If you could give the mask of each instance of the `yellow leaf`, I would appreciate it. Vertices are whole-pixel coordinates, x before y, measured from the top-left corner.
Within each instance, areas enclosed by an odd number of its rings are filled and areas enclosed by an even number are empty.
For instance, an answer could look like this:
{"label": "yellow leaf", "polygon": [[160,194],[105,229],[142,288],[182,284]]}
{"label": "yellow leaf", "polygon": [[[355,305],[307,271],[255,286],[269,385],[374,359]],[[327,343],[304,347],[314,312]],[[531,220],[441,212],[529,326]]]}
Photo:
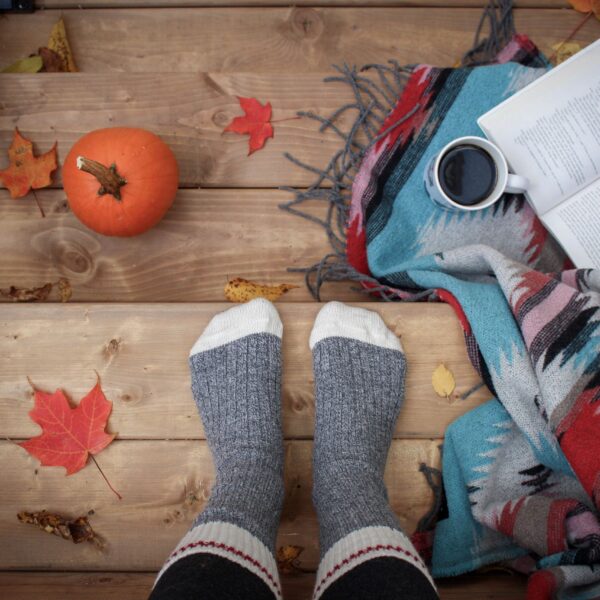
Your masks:
{"label": "yellow leaf", "polygon": [[552,46],[553,51],[553,56],[555,56],[555,64],[557,65],[563,62],[581,50],[581,46],[576,42],[566,42],[562,43],[557,43]]}
{"label": "yellow leaf", "polygon": [[67,36],[63,18],[61,17],[52,29],[48,43],[48,48],[56,53],[60,57],[62,64],[61,70],[64,72],[77,72],[78,70],[74,62],[69,42]]}
{"label": "yellow leaf", "polygon": [[440,397],[448,398],[449,400],[451,394],[454,392],[456,385],[454,377],[452,373],[444,364],[440,364],[433,373],[432,378],[432,384],[435,391]]}
{"label": "yellow leaf", "polygon": [[301,569],[294,563],[298,558],[305,548],[293,545],[289,545],[287,546],[283,546],[278,549],[276,558],[280,573],[288,574]]}
{"label": "yellow leaf", "polygon": [[44,65],[41,57],[37,55],[26,58],[21,59],[6,68],[2,69],[1,73],[36,73],[40,71]]}
{"label": "yellow leaf", "polygon": [[57,283],[59,295],[61,302],[67,302],[71,298],[72,294],[72,289],[69,280],[65,278],[60,278]]}
{"label": "yellow leaf", "polygon": [[268,285],[263,285],[241,278],[236,278],[225,284],[224,292],[226,299],[232,302],[242,303],[260,297],[265,298],[273,302],[290,290],[300,286],[290,284]]}

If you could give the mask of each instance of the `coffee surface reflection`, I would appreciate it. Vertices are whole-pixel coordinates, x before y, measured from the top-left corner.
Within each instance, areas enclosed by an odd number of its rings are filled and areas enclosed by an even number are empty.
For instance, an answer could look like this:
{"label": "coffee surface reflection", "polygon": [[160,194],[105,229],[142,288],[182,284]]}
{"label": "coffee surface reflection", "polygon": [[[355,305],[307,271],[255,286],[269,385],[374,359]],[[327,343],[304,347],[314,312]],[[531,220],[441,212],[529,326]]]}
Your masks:
{"label": "coffee surface reflection", "polygon": [[442,158],[439,168],[439,176],[440,184],[445,194],[455,202],[465,206],[475,205],[487,198],[493,191],[497,181],[497,170],[495,162],[491,156],[482,148],[474,145],[464,144],[450,149]]}

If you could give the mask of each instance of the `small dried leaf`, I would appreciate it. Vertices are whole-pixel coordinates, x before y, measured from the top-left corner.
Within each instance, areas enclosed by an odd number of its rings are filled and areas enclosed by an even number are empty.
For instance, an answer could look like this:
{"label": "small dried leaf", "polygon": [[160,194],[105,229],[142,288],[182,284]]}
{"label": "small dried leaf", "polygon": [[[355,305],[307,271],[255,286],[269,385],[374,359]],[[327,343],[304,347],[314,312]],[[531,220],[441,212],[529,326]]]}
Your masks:
{"label": "small dried leaf", "polygon": [[263,285],[241,278],[235,278],[228,282],[224,289],[225,298],[231,302],[242,303],[260,297],[265,298],[271,301],[275,301],[290,290],[300,286],[290,284],[268,285]]}
{"label": "small dried leaf", "polygon": [[58,287],[59,295],[61,302],[67,302],[71,298],[72,294],[72,289],[69,280],[65,278],[61,278],[57,283]]}
{"label": "small dried leaf", "polygon": [[66,302],[71,298],[72,292],[71,286],[69,280],[65,278],[61,278],[56,283],[47,283],[43,286],[30,288],[20,288],[15,286],[11,286],[6,289],[0,289],[0,295],[10,299],[16,302],[37,302],[47,300],[54,287],[57,286],[58,290],[58,295],[62,303]]}
{"label": "small dried leaf", "polygon": [[300,570],[299,566],[295,562],[303,551],[303,547],[292,545],[286,545],[288,546],[283,546],[278,549],[276,558],[280,573],[287,574],[295,572]]}
{"label": "small dried leaf", "polygon": [[74,62],[69,42],[67,36],[63,18],[61,17],[52,29],[48,43],[48,49],[56,53],[60,59],[61,63],[60,71],[67,72],[77,72],[78,70]]}
{"label": "small dried leaf", "polygon": [[44,72],[63,72],[64,66],[63,60],[60,55],[56,52],[46,47],[41,47],[38,51],[40,57],[43,63]]}
{"label": "small dried leaf", "polygon": [[39,56],[36,55],[18,60],[11,65],[2,69],[1,73],[38,73],[43,67],[43,59]]}
{"label": "small dried leaf", "polygon": [[449,400],[451,394],[454,392],[456,385],[454,377],[452,373],[444,364],[440,364],[433,373],[432,378],[432,384],[435,391],[440,397],[448,398]]}
{"label": "small dried leaf", "polygon": [[553,51],[553,55],[555,58],[555,64],[557,65],[563,62],[581,50],[581,45],[575,42],[566,42],[562,43],[557,43],[552,46]]}
{"label": "small dried leaf", "polygon": [[53,287],[53,283],[48,283],[43,286],[31,288],[20,288],[12,286],[6,290],[0,290],[0,294],[16,302],[30,302],[43,301],[47,299]]}
{"label": "small dried leaf", "polygon": [[91,542],[102,548],[103,543],[92,528],[86,515],[70,520],[60,515],[51,513],[45,511],[37,512],[29,512],[23,511],[18,513],[17,517],[20,522],[33,525],[46,532],[77,544],[87,541]]}

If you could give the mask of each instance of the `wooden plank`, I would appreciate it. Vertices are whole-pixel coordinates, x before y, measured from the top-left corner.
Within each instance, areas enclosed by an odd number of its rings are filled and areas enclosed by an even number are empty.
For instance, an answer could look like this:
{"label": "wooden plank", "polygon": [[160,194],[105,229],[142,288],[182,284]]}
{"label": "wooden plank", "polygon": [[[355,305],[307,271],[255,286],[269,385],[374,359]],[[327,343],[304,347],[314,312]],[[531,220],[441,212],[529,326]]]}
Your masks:
{"label": "wooden plank", "polygon": [[[32,405],[32,392],[26,376],[42,389],[51,390],[61,386],[77,402],[94,384],[96,371],[101,377],[104,390],[114,405],[109,427],[123,439],[185,439],[203,437],[200,422],[191,394],[187,361],[189,350],[212,316],[231,305],[202,303],[198,304],[132,304],[1,305],[0,313],[0,438],[28,437],[36,434],[39,428],[26,417]],[[372,303],[365,306],[380,313],[389,327],[401,337],[408,363],[405,401],[396,429],[395,436],[413,438],[442,437],[447,425],[460,415],[489,398],[489,392],[484,387],[463,400],[459,397],[480,381],[467,357],[461,328],[450,306],[439,304]],[[283,348],[284,360],[282,390],[284,432],[287,438],[308,438],[312,436],[314,416],[313,376],[308,341],[314,319],[321,305],[317,303],[288,303],[278,305],[284,327]],[[455,396],[449,401],[436,395],[431,384],[432,372],[442,361],[453,371],[457,384]]]}
{"label": "wooden plank", "polygon": [[[422,7],[392,8],[388,7],[316,8],[312,7],[230,8],[186,8],[90,10],[44,10],[31,15],[9,15],[0,20],[1,66],[28,55],[47,43],[48,33],[60,14],[64,15],[77,64],[83,72],[145,71],[150,72],[303,72],[328,71],[331,64],[384,62],[393,57],[402,63],[426,62],[451,66],[470,48],[481,13],[482,0],[471,0],[478,8],[462,9],[444,7],[428,9],[426,16]],[[581,14],[567,8],[561,0],[549,0],[562,10],[519,9],[514,12],[518,31],[528,34],[545,52],[550,52],[550,46],[564,39],[581,19]],[[591,20],[574,38],[581,43],[588,43],[600,35],[600,24]]]}
{"label": "wooden plank", "polygon": [[[35,193],[47,216],[42,218],[32,197],[13,201],[6,190],[0,190],[0,290],[15,287],[37,287],[66,276],[72,284],[74,301],[98,302],[111,301],[224,301],[223,288],[229,279],[238,276],[266,283],[292,283],[300,287],[283,297],[282,301],[308,301],[312,298],[305,285],[303,273],[287,273],[288,267],[302,267],[314,264],[331,250],[324,230],[279,209],[278,205],[292,198],[290,193],[271,190],[180,190],[175,203],[162,222],[150,232],[133,238],[106,237],[95,233],[80,223],[70,211],[63,190],[40,190]],[[325,285],[322,299],[353,300],[366,301],[371,297],[353,290],[357,284],[341,283]],[[323,216],[323,205],[317,205],[313,214]]]}
{"label": "wooden plank", "polygon": [[[42,467],[21,448],[10,442],[0,442],[0,461],[3,484],[0,489],[0,565],[5,569],[105,571],[157,571],[208,499],[213,481],[213,468],[207,443],[198,441],[115,441],[96,458],[112,484],[124,497],[120,500],[111,492],[93,464],[67,479],[62,468]],[[300,568],[315,570],[318,562],[318,539],[317,522],[311,500],[311,442],[294,442],[286,443],[286,498],[277,545],[295,544],[304,547],[300,560]],[[385,475],[392,507],[406,531],[412,531],[432,502],[432,493],[418,468],[421,461],[434,466],[439,463],[438,441],[418,440],[400,440],[392,443]],[[106,546],[102,552],[91,544],[75,545],[18,522],[15,514],[22,510],[35,511],[42,509],[77,516],[93,511],[90,521],[96,532],[104,538]]]}
{"label": "wooden plank", "polygon": [[[236,96],[253,96],[273,102],[273,119],[293,118],[300,109],[328,113],[351,98],[344,84],[323,84],[321,75],[293,74],[265,75],[252,74],[130,73],[84,74],[49,73],[41,75],[0,74],[0,148],[8,148],[15,126],[36,143],[40,151],[46,150],[57,140],[60,160],[64,160],[72,144],[85,133],[96,128],[118,126],[144,127],[157,133],[170,145],[179,162],[181,187],[276,187],[280,185],[303,186],[312,183],[315,175],[292,165],[282,154],[287,151],[312,164],[323,165],[341,146],[337,134],[319,134],[315,122],[307,119],[293,120],[275,125],[275,138],[269,140],[265,148],[248,158],[248,137],[230,133],[223,135],[223,129],[234,117],[242,114]],[[61,185],[59,175],[55,185]]]}
{"label": "wooden plank", "polygon": [[[0,594],[11,600],[63,600],[67,598],[71,600],[146,600],[155,578],[155,573],[76,573],[0,572]],[[443,580],[438,583],[441,600],[469,600],[475,598],[489,600],[511,600],[524,597],[525,591],[525,577],[500,574],[481,575],[473,574],[450,580]],[[286,600],[302,600],[310,598],[314,583],[314,574],[310,573],[281,576]]]}

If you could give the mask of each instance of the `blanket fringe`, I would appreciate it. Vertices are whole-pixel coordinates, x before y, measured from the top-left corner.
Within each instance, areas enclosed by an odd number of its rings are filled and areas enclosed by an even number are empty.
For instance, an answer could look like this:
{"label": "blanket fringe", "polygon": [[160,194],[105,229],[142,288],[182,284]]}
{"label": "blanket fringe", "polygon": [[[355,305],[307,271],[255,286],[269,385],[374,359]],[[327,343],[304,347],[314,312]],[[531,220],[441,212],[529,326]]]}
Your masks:
{"label": "blanket fringe", "polygon": [[[323,283],[330,281],[353,281],[360,284],[359,290],[367,294],[375,294],[384,300],[420,300],[434,296],[435,292],[428,290],[409,296],[383,284],[374,278],[359,272],[348,263],[346,256],[346,230],[353,180],[362,160],[375,143],[413,114],[408,114],[389,128],[378,134],[387,116],[394,107],[412,72],[412,67],[402,67],[394,59],[385,64],[368,64],[359,69],[346,65],[333,67],[338,72],[323,81],[347,84],[353,92],[354,100],[342,106],[326,117],[310,112],[299,112],[298,116],[306,117],[320,123],[319,132],[331,131],[340,137],[342,145],[324,168],[308,165],[286,152],[285,157],[296,165],[315,175],[315,179],[308,189],[301,190],[288,187],[280,188],[294,194],[293,200],[279,205],[281,209],[320,225],[326,232],[332,251],[316,264],[303,268],[292,268],[288,271],[304,273],[307,287],[315,299],[319,300]],[[489,62],[508,43],[515,33],[512,15],[512,0],[490,0],[483,12],[472,47],[462,58],[461,66],[472,66]],[[304,208],[309,201],[325,204],[323,217],[318,217]],[[350,111],[355,113],[354,121],[346,132],[339,123]]]}

